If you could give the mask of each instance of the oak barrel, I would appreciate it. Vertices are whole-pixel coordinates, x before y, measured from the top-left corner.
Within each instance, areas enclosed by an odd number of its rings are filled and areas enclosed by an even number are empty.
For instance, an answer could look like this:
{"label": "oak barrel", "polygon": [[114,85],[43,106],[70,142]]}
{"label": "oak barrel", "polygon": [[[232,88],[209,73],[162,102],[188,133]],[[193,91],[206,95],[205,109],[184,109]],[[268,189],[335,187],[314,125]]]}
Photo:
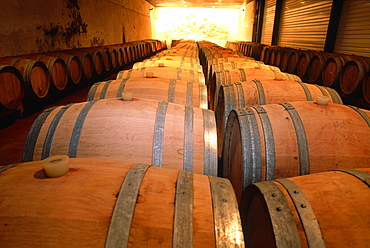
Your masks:
{"label": "oak barrel", "polygon": [[[243,68],[224,70],[219,71],[214,73],[211,78],[207,86],[208,88],[208,94],[210,103],[210,107],[213,111],[216,107],[218,94],[221,85],[225,84],[238,82],[242,82],[255,79],[275,79],[277,74],[281,75],[282,79],[289,79],[288,73],[282,73],[277,71],[275,72],[273,71],[274,67],[270,68],[269,66],[260,64],[260,67],[250,68]],[[295,79],[300,81],[299,76]]]}
{"label": "oak barrel", "polygon": [[126,91],[133,92],[135,97],[142,98],[146,98],[160,100],[202,108],[208,109],[207,92],[206,85],[193,83],[175,79],[164,78],[156,77],[152,78],[134,77],[130,77],[132,78],[104,81],[95,83],[90,89],[88,93],[87,100],[88,101],[96,99],[117,98],[122,97],[122,92]]}
{"label": "oak barrel", "polygon": [[16,68],[12,66],[6,65],[0,65],[0,117],[3,110],[13,110],[19,108],[22,104],[24,96],[24,82],[22,76]]}
{"label": "oak barrel", "polygon": [[81,69],[82,73],[82,78],[85,79],[89,80],[90,79],[93,77],[94,69],[94,63],[92,55],[89,52],[80,50],[81,49],[74,49],[72,50],[67,50],[61,51],[61,53],[65,53],[77,56],[79,58],[80,62]]}
{"label": "oak barrel", "polygon": [[53,56],[49,56],[42,54],[31,54],[27,55],[22,55],[23,58],[35,60],[43,62],[46,66],[48,68],[51,81],[53,88],[53,89],[57,89],[58,91],[62,91],[67,88],[68,80],[68,73],[67,66],[63,59],[58,58]]}
{"label": "oak barrel", "polygon": [[358,94],[358,96],[361,91],[362,85],[362,81],[363,81],[366,74],[370,69],[370,59],[362,59],[358,60],[353,60],[346,62],[346,63],[342,69],[340,76],[339,81],[340,88],[343,93],[348,95],[357,93]]}
{"label": "oak barrel", "polygon": [[16,68],[21,74],[23,78],[25,85],[25,98],[28,99],[40,98],[40,99],[44,98],[49,95],[50,87],[50,77],[48,69],[43,62],[34,60],[26,59],[19,57],[0,57],[0,64],[7,64]]}
{"label": "oak barrel", "polygon": [[238,82],[230,84],[226,84],[222,85],[219,92],[217,105],[215,110],[217,127],[219,149],[218,150],[220,156],[222,152],[223,139],[226,125],[230,112],[234,109],[284,102],[303,101],[317,101],[318,96],[325,96],[329,97],[329,102],[339,104],[343,104],[341,97],[336,91],[328,87],[304,83],[288,80],[263,79],[259,80],[255,79],[244,82]]}
{"label": "oak barrel", "polygon": [[370,104],[370,71],[368,71],[363,81],[362,86],[362,94],[366,102]]}
{"label": "oak barrel", "polygon": [[309,83],[322,85],[322,73],[327,60],[331,57],[337,56],[336,54],[330,53],[318,53],[314,55],[313,55],[309,62],[307,70],[307,79]]}
{"label": "oak barrel", "polygon": [[[50,52],[46,53],[43,53],[49,56],[55,56],[55,57],[63,59],[66,65],[68,74],[69,80],[73,84],[77,84],[81,83],[82,76],[83,74],[83,70],[82,63],[80,59],[81,58],[76,55],[62,52]],[[83,62],[86,63],[86,61]]]}
{"label": "oak barrel", "polygon": [[85,52],[90,54],[93,60],[93,64],[94,72],[96,75],[96,76],[100,76],[103,73],[104,69],[104,62],[103,55],[99,50],[88,48],[82,48],[80,49],[75,49],[79,52]]}
{"label": "oak barrel", "polygon": [[320,105],[310,101],[300,101],[236,109],[230,112],[225,132],[223,155],[223,176],[230,179],[235,189],[238,200],[240,200],[241,192],[251,183],[278,178],[284,178],[336,169],[362,167],[367,166],[370,162],[370,111],[340,104],[329,103],[325,105]]}
{"label": "oak barrel", "polygon": [[3,192],[0,196],[0,237],[1,247],[79,247],[93,248],[142,247],[179,247],[185,244],[194,247],[244,247],[244,242],[237,202],[230,182],[226,179],[141,164],[113,160],[89,158],[69,158],[69,172],[63,176],[54,178],[45,177],[42,161],[21,163],[0,173],[0,186]]}
{"label": "oak barrel", "polygon": [[332,57],[328,59],[325,63],[322,73],[322,81],[323,85],[337,89],[339,89],[339,79],[341,71],[346,62],[349,62],[348,57],[344,56],[340,56],[338,57]]}
{"label": "oak barrel", "polygon": [[300,50],[295,49],[290,52],[287,64],[287,72],[295,74],[297,73],[297,66],[298,62],[301,52],[301,50]]}
{"label": "oak barrel", "polygon": [[118,98],[113,98],[72,104],[49,109],[42,112],[34,122],[28,134],[24,147],[22,161],[26,162],[43,159],[51,155],[59,154],[73,157],[106,158],[131,162],[139,162],[181,170],[186,170],[209,175],[217,175],[217,138],[214,112],[210,110],[156,100],[141,98],[135,98],[131,101],[124,101]]}
{"label": "oak barrel", "polygon": [[123,79],[133,77],[146,77],[147,73],[153,73],[154,77],[160,77],[175,78],[179,80],[189,81],[195,83],[201,84],[205,84],[205,81],[204,74],[195,70],[185,69],[181,68],[177,68],[171,67],[172,68],[160,67],[148,67],[146,68],[123,70],[118,72],[117,75],[116,79]]}
{"label": "oak barrel", "polygon": [[164,67],[174,67],[178,68],[189,69],[194,71],[203,72],[202,66],[201,65],[197,63],[185,62],[181,61],[163,60],[153,60],[149,61],[148,60],[141,62],[137,62],[133,64],[132,69],[136,69],[148,67],[156,67],[160,66],[160,63],[162,63]]}
{"label": "oak barrel", "polygon": [[240,207],[246,247],[353,247],[360,248],[367,247],[370,243],[370,195],[370,168],[362,168],[358,169],[349,169],[317,173],[309,175],[256,183],[248,186],[243,195],[242,203]]}

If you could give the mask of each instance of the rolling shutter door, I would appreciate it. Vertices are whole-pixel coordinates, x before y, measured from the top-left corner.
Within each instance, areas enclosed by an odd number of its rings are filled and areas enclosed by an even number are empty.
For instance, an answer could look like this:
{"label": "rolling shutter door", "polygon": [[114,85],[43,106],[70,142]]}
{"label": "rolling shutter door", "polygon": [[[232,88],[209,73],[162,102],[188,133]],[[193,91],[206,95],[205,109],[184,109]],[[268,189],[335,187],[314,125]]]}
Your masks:
{"label": "rolling shutter door", "polygon": [[336,39],[335,48],[335,52],[347,54],[352,54],[370,57],[370,50],[369,46],[370,38],[370,1],[358,0],[344,1]]}
{"label": "rolling shutter door", "polygon": [[283,2],[280,27],[278,37],[278,46],[306,49],[321,51],[325,49],[324,48],[332,5],[332,1],[304,0],[300,1],[294,0],[287,0]]}
{"label": "rolling shutter door", "polygon": [[262,30],[261,42],[262,44],[271,45],[273,29],[275,13],[276,5],[276,0],[266,0],[265,5],[264,16]]}

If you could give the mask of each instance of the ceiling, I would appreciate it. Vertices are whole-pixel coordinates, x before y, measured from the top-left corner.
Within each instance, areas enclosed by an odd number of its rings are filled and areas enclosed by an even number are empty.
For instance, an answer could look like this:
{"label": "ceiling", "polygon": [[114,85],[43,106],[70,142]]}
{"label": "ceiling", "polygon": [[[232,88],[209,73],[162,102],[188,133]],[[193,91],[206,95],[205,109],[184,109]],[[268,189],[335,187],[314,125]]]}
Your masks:
{"label": "ceiling", "polygon": [[209,8],[240,8],[248,3],[252,1],[253,0],[145,0],[155,7],[187,7],[192,8],[190,7]]}

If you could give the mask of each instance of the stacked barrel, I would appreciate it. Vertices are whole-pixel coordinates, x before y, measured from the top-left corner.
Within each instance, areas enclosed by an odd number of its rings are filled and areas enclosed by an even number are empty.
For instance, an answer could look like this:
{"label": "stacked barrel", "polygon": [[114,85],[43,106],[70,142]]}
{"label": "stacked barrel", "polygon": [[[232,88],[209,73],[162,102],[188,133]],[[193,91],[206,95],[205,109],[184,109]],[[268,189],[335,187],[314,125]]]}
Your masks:
{"label": "stacked barrel", "polygon": [[[169,246],[210,247],[364,247],[369,243],[370,183],[370,110],[344,105],[338,92],[330,87],[308,83],[294,72],[283,71],[278,67],[233,49],[243,49],[252,52],[253,48],[229,42],[227,49],[206,41],[193,41],[179,40],[170,48],[132,65],[132,69],[119,70],[114,80],[100,81],[92,85],[85,102],[56,107],[44,111],[34,122],[26,140],[21,164],[5,166],[0,178],[1,186],[7,194],[1,200],[0,211],[5,217],[0,229],[0,240],[5,240],[10,244],[37,246],[48,244],[53,247],[64,246],[150,247]],[[48,173],[48,167],[68,160],[70,168],[54,179]],[[255,53],[266,50],[264,46],[253,44]],[[21,214],[25,208],[28,214]]]}
{"label": "stacked barrel", "polygon": [[[370,110],[342,104],[341,98],[334,88],[321,85],[320,63],[329,55],[312,51],[302,51],[263,45],[259,63],[268,67],[275,72],[275,79],[263,71],[248,78],[247,73],[244,80],[239,75],[238,82],[233,82],[236,73],[226,72],[220,87],[211,81],[219,90],[215,113],[218,133],[220,168],[221,175],[230,180],[234,188],[239,203],[246,247],[338,247],[347,246],[364,247],[368,242],[369,220],[370,208],[365,206],[369,205],[370,187],[369,163],[370,159]],[[234,48],[237,52],[252,51],[245,48],[247,44],[251,48],[256,45],[242,42],[229,42],[227,48]],[[280,71],[297,75],[304,82],[297,82],[281,79],[279,71],[274,67],[279,67]],[[352,61],[347,66],[354,63],[351,67],[354,75],[358,68],[366,68],[363,58],[361,63]],[[284,54],[290,54],[296,65],[289,64],[289,60],[284,59]],[[339,54],[330,54],[331,58],[338,58]],[[356,225],[365,218],[367,223]],[[325,97],[329,102],[321,102]],[[343,211],[350,214],[345,217]],[[237,69],[245,72],[246,68]],[[304,93],[298,93],[298,89]],[[306,99],[300,98],[305,95]]]}
{"label": "stacked barrel", "polygon": [[344,101],[369,109],[370,107],[370,58],[351,54],[333,53],[311,50],[294,49],[289,47],[269,46],[251,42],[228,42],[226,47],[231,47],[235,50],[241,52],[247,56],[251,56],[251,51],[257,47],[261,48],[258,58],[265,63],[279,67],[282,71],[296,74],[301,77],[303,81],[313,84],[317,84],[333,88],[338,91]]}
{"label": "stacked barrel", "polygon": [[[150,58],[133,64],[132,68],[119,71],[115,80],[96,82],[90,89],[86,102],[70,104],[49,109],[40,114],[33,124],[26,140],[21,164],[6,166],[1,174],[0,184],[6,195],[0,196],[2,216],[7,216],[1,224],[0,239],[3,247],[16,246],[38,247],[47,245],[54,247],[193,247],[244,247],[244,242],[238,206],[233,188],[229,180],[217,176],[217,132],[214,112],[208,108],[207,89],[196,42],[179,42],[179,44]],[[69,168],[55,178],[51,168],[68,161]],[[26,208],[27,215],[22,215]]]}
{"label": "stacked barrel", "polygon": [[24,55],[0,58],[0,115],[1,117],[16,111],[23,112],[25,108],[31,107],[36,102],[52,98],[64,93],[68,90],[76,90],[77,86],[99,80],[123,68],[128,65],[154,54],[159,51],[165,48],[165,44],[157,40],[144,40],[120,44],[95,47],[79,48],[67,50]]}

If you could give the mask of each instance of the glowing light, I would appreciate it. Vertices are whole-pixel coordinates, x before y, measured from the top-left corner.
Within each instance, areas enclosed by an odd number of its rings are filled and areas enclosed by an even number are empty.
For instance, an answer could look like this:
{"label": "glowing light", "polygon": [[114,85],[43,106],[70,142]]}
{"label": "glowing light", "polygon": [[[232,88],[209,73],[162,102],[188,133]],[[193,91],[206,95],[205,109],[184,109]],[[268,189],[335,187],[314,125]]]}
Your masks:
{"label": "glowing light", "polygon": [[227,40],[232,39],[238,35],[238,20],[239,16],[238,9],[221,9],[213,7],[215,8],[156,8],[156,16],[153,18],[155,22],[155,37],[160,40],[183,39],[202,40],[206,39]]}

